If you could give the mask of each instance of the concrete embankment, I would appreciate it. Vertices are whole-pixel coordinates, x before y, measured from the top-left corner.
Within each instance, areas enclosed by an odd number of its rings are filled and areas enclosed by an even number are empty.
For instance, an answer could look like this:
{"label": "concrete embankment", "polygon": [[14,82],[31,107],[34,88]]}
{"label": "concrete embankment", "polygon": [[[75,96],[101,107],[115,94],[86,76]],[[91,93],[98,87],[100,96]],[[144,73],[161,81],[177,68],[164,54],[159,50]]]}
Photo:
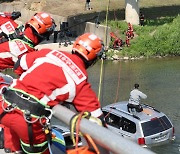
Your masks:
{"label": "concrete embankment", "polygon": [[[86,32],[90,32],[95,34],[101,38],[104,42],[105,45],[108,45],[110,41],[110,34],[109,36],[110,31],[111,31],[109,27],[107,28],[106,26],[95,23],[90,22],[86,22],[86,17],[84,17],[81,19],[76,19],[74,15],[74,19],[73,17],[64,17],[53,14],[51,14],[51,15],[55,21],[56,25],[57,25],[56,29],[59,30],[60,30],[60,24],[63,22],[68,22],[69,27],[71,27],[70,30],[71,31],[75,32],[75,33],[77,36],[82,34]],[[20,11],[22,15],[21,16],[18,20],[22,22],[22,24],[25,24],[37,11],[28,10],[24,8],[24,5],[26,4],[20,4],[22,5],[21,7],[18,5],[11,5],[7,3],[1,3],[0,8],[0,12],[7,12]]]}

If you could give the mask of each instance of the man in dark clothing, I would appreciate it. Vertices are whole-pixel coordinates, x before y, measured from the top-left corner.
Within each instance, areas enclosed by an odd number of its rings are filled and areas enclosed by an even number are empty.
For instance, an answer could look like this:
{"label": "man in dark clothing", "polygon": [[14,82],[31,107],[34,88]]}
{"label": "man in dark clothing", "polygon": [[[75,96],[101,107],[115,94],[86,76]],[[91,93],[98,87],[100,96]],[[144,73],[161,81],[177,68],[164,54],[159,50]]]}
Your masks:
{"label": "man in dark clothing", "polygon": [[142,26],[144,26],[144,15],[141,11],[139,16],[140,24]]}

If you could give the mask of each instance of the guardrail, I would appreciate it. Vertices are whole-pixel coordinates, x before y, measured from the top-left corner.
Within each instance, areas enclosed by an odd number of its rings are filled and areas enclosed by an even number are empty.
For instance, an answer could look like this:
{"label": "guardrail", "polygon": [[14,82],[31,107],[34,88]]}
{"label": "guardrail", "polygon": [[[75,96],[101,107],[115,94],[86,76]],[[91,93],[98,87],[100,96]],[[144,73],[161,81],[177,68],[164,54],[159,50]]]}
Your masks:
{"label": "guardrail", "polygon": [[[106,128],[100,126],[88,120],[83,118],[80,123],[80,130],[82,133],[86,133],[90,135],[92,137],[96,144],[97,144],[106,149],[114,154],[153,154],[155,153],[147,149],[143,148],[137,144],[118,135],[114,133]],[[70,121],[72,117],[75,113],[65,107],[61,105],[56,105],[53,109],[53,115],[61,121],[68,125],[69,126],[70,125]]]}

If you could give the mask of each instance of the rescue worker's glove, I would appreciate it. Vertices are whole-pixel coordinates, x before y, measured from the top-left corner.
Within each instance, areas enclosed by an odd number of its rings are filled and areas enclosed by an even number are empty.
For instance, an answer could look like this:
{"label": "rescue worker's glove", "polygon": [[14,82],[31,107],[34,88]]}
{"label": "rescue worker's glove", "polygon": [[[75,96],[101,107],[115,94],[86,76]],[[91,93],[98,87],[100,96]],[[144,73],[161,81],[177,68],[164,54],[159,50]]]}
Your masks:
{"label": "rescue worker's glove", "polygon": [[90,121],[95,123],[101,126],[103,126],[102,121],[98,118],[91,116],[89,118]]}
{"label": "rescue worker's glove", "polygon": [[13,11],[11,15],[11,19],[15,20],[20,17],[21,17],[21,12],[17,11],[18,12]]}
{"label": "rescue worker's glove", "polygon": [[[86,111],[80,113],[78,113],[73,116],[70,121],[70,126],[71,138],[73,142],[73,145],[75,145],[74,130],[77,130],[77,127],[79,130],[80,120],[83,118],[85,118],[101,126],[102,126],[102,124],[101,120],[95,117],[92,117],[90,112]],[[82,135],[82,133],[78,131],[77,133],[76,131],[77,134]]]}

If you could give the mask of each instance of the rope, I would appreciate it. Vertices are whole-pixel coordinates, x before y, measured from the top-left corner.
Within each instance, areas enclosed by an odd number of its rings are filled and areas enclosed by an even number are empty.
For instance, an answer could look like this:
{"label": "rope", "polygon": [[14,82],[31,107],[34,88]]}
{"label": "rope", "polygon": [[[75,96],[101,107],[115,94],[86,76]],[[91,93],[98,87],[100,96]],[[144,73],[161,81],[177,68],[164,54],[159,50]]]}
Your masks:
{"label": "rope", "polygon": [[[90,117],[90,113],[88,112],[81,112],[79,115],[79,113],[74,115],[71,119],[70,124],[71,140],[72,138],[73,144],[74,146],[76,144],[74,136],[75,125],[76,126],[76,130],[77,132],[77,122],[81,123],[77,120],[80,119],[85,118],[89,118]],[[79,135],[79,129],[77,134],[76,132],[76,136],[77,135]]]}
{"label": "rope", "polygon": [[120,81],[120,77],[121,67],[121,63],[120,63],[118,75],[118,83],[117,87],[116,94],[114,102],[115,104],[117,102],[119,94]]}
{"label": "rope", "polygon": [[82,112],[81,112],[77,120],[76,125],[76,144],[75,148],[78,148],[78,144],[79,136],[78,138],[80,127],[80,122],[82,118],[84,113]]}
{"label": "rope", "polygon": [[98,96],[98,100],[100,100],[101,93],[102,81],[103,71],[104,61],[105,60],[101,59],[101,65],[100,74],[99,83]]}
{"label": "rope", "polygon": [[[106,27],[105,32],[106,38],[105,36],[106,41],[105,39],[106,46],[107,48],[107,43],[108,29],[107,31],[108,25],[108,17],[110,2],[110,0],[108,0],[108,2],[106,14]],[[119,94],[120,80],[121,65],[121,62],[120,65],[118,75],[118,83],[117,87],[116,94],[114,102],[115,104],[117,102]],[[100,88],[101,86],[102,78],[101,80],[102,76],[102,71],[103,59],[102,62],[101,68],[100,81]],[[98,99],[100,99],[100,93],[101,91],[99,87],[99,92]],[[109,113],[104,117],[107,117],[111,112],[110,110]]]}
{"label": "rope", "polygon": [[[98,100],[100,100],[101,92],[102,81],[103,73],[104,60],[102,58],[101,60],[101,65],[100,74],[99,83],[98,96]],[[107,47],[107,37],[108,33],[107,35],[108,21],[108,16],[109,10],[110,0],[108,0],[108,3],[106,13],[106,23],[105,34],[105,38],[104,43],[105,41],[104,45],[105,43],[105,47]]]}
{"label": "rope", "polygon": [[[116,96],[115,97],[114,104],[117,102],[119,95],[120,79],[121,65],[121,63],[120,63],[118,75],[118,83],[116,91]],[[113,108],[111,108],[109,112],[108,113],[107,115],[106,113],[105,119],[108,115],[109,117],[109,115],[112,111]],[[114,107],[114,105],[111,106]]]}
{"label": "rope", "polygon": [[[88,146],[83,146],[79,148],[80,149],[84,149],[82,148],[86,149],[86,151],[87,153],[90,146],[91,144],[95,151],[95,154],[100,154],[99,150],[93,140],[90,136],[91,135],[86,134],[82,134],[80,131],[80,123],[82,118],[86,118],[89,119],[91,115],[90,112],[84,111],[86,112],[81,111],[83,112],[76,114],[72,117],[70,124],[71,122],[71,138],[73,142],[74,145],[75,143],[75,150],[77,150],[78,148],[79,135],[83,136],[86,140],[88,144]],[[76,130],[76,140],[75,142],[74,135],[74,130]],[[78,153],[81,153],[77,151],[75,151]],[[76,127],[76,129],[73,128]]]}

